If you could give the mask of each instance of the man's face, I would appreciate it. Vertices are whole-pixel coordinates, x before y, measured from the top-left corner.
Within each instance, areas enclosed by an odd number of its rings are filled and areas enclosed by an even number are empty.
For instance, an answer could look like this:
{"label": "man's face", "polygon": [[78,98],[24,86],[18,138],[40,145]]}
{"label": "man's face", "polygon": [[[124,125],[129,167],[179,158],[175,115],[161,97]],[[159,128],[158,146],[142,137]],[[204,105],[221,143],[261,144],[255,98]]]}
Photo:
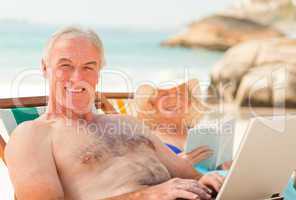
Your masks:
{"label": "man's face", "polygon": [[83,37],[64,38],[62,37],[55,42],[48,56],[46,74],[49,78],[51,96],[57,105],[58,104],[79,114],[84,114],[89,111],[93,104],[95,96],[96,85],[98,82],[100,65],[102,62],[100,52],[89,40]]}

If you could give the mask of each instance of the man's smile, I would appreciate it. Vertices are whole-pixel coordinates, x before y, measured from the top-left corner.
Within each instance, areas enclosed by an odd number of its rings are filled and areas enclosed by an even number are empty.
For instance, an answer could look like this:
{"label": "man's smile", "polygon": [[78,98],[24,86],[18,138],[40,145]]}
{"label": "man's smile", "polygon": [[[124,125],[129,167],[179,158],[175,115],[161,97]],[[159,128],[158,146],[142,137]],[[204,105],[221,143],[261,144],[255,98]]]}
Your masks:
{"label": "man's smile", "polygon": [[87,90],[83,87],[81,87],[73,88],[65,86],[64,88],[68,94],[78,94],[83,93]]}

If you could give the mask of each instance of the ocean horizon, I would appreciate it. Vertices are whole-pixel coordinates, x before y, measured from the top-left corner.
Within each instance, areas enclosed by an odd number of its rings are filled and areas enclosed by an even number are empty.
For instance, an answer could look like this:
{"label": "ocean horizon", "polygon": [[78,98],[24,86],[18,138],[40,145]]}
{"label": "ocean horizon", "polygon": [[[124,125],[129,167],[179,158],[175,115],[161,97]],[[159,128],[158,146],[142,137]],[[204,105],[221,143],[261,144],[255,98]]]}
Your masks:
{"label": "ocean horizon", "polygon": [[[193,49],[164,47],[160,45],[161,42],[177,33],[177,29],[154,30],[118,28],[87,26],[96,31],[101,38],[104,44],[106,60],[106,65],[101,73],[101,81],[98,86],[98,90],[112,92],[131,92],[135,90],[138,85],[148,82],[157,86],[166,84],[176,80],[180,82],[194,78],[199,79],[203,84],[201,85],[207,85],[209,80],[209,74],[214,64],[222,57],[223,52],[211,51],[203,49]],[[60,26],[9,21],[0,25],[0,90],[1,88],[0,98],[23,96],[47,95],[46,82],[42,76],[40,68],[43,49],[48,39]]]}

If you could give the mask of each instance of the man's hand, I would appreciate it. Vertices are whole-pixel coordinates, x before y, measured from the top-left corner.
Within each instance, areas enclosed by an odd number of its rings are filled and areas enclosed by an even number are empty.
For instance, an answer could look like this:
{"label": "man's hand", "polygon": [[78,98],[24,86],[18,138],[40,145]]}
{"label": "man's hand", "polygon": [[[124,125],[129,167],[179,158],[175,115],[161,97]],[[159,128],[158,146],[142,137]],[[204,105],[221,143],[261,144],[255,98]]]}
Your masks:
{"label": "man's hand", "polygon": [[209,157],[213,155],[213,151],[207,146],[202,146],[195,149],[189,153],[184,153],[184,152],[179,155],[182,158],[188,161],[193,165],[202,161],[209,158]]}
{"label": "man's hand", "polygon": [[195,180],[187,179],[174,178],[164,183],[154,186],[151,187],[145,190],[144,194],[142,199],[149,200],[161,199],[162,200],[173,200],[181,198],[181,199],[198,200],[209,200],[211,199],[210,190]]}
{"label": "man's hand", "polygon": [[212,192],[216,192],[218,193],[222,186],[225,179],[225,178],[217,173],[210,173],[206,174],[199,179],[199,183],[201,183],[201,184],[206,186],[209,187],[215,191]]}

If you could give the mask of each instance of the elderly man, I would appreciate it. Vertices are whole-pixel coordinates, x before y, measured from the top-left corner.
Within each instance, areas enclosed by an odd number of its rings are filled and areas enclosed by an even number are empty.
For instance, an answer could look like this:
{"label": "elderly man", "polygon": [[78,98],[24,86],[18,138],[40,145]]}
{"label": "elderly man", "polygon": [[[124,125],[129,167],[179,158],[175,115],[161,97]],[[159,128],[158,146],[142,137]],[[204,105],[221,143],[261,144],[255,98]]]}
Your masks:
{"label": "elderly man", "polygon": [[15,129],[5,150],[5,157],[18,200],[47,200],[60,199],[83,200],[112,199],[131,200],[138,199],[173,200],[178,198],[189,199],[211,199],[211,190],[207,186],[218,191],[224,179],[215,174],[202,176],[193,169],[190,164],[174,155],[170,150],[161,143],[159,139],[134,118],[116,115],[97,115],[92,112],[96,88],[99,77],[99,73],[104,61],[104,54],[101,41],[93,31],[72,27],[68,27],[54,34],[47,45],[42,63],[42,68],[44,75],[49,81],[50,88],[47,112],[36,120],[23,123]]}

